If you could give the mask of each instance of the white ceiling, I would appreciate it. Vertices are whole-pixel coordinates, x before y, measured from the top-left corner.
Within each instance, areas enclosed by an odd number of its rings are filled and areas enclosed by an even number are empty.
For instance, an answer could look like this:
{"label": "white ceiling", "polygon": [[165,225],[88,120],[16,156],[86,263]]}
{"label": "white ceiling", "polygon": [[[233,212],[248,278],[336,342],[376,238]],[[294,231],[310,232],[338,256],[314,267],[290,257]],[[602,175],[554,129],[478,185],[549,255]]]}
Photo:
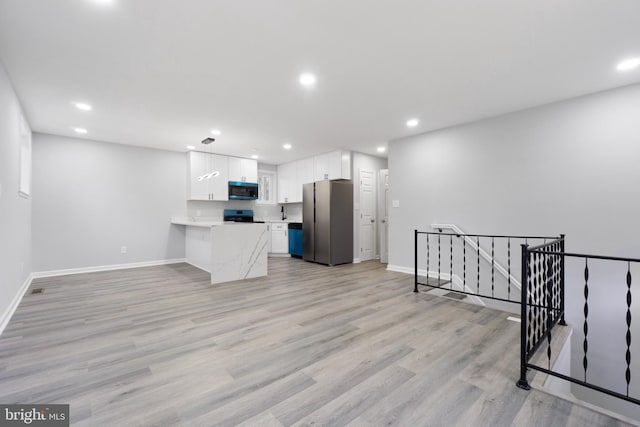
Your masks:
{"label": "white ceiling", "polygon": [[[0,54],[34,131],[74,136],[73,126],[89,129],[85,138],[183,151],[188,144],[199,146],[212,127],[224,132],[209,150],[237,156],[259,155],[261,161],[276,164],[341,147],[376,155],[375,148],[393,139],[640,81],[640,70],[622,74],[614,69],[619,60],[640,55],[640,1],[636,0],[268,0],[115,0],[109,5],[96,0],[0,0]],[[296,78],[305,70],[315,73],[319,82],[313,90],[302,89]],[[90,113],[77,110],[71,102],[84,100],[95,107]],[[406,119],[418,117],[421,125],[411,129],[405,126]],[[286,141],[295,147],[288,152],[281,148]]]}

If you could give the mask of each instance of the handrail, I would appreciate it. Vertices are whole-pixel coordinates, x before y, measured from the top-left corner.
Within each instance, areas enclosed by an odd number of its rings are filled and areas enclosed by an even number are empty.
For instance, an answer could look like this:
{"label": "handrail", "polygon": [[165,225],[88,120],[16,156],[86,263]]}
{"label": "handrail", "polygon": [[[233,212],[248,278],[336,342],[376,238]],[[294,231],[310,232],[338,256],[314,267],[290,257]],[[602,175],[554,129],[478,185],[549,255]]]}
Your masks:
{"label": "handrail", "polygon": [[[444,229],[450,229],[454,231],[456,235],[463,238],[474,250],[478,251],[483,258],[490,263],[492,262],[492,256],[478,246],[474,240],[466,235],[467,234],[454,224],[430,224],[431,228],[439,230]],[[498,272],[508,279],[510,278],[512,284],[521,291],[521,282],[517,278],[509,274],[507,270],[493,259],[493,264]],[[524,236],[521,238],[535,238],[533,237],[528,237]],[[503,236],[506,237],[514,237],[512,236]]]}

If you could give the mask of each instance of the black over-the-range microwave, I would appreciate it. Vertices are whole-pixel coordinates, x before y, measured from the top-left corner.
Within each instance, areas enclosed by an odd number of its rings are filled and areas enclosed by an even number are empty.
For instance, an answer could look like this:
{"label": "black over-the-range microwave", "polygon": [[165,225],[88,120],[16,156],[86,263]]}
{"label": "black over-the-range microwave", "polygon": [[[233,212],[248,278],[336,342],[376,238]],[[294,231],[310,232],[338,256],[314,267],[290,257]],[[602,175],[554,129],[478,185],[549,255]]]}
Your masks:
{"label": "black over-the-range microwave", "polygon": [[235,181],[229,181],[228,184],[229,199],[234,200],[254,200],[258,199],[258,184],[256,183],[241,182]]}

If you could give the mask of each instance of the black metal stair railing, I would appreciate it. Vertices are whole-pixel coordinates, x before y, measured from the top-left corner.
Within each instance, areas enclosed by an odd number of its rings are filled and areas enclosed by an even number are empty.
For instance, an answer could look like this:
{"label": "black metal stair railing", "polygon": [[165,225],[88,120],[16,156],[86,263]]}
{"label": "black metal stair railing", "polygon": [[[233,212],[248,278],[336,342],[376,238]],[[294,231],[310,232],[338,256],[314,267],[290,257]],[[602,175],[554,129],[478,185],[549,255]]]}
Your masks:
{"label": "black metal stair railing", "polygon": [[[527,378],[527,369],[533,369],[632,403],[640,404],[640,399],[629,394],[632,377],[631,329],[632,323],[631,307],[632,301],[632,266],[640,267],[640,259],[571,253],[565,252],[565,240],[562,238],[536,247],[522,246],[521,353],[520,378],[516,386],[526,389],[530,388]],[[598,321],[590,318],[595,308],[602,309],[601,305],[602,301],[589,299],[593,288],[604,283],[593,283],[592,272],[596,262],[600,262],[600,269],[605,272],[606,279],[605,286],[624,288],[626,312],[617,322],[621,327],[626,329],[624,345],[625,349],[624,357],[619,357],[626,362],[622,368],[618,365],[597,367],[619,378],[620,387],[594,383],[588,375],[592,367],[590,363],[590,341],[595,340],[590,335],[589,322]],[[565,324],[565,271],[567,260],[578,270],[575,276],[581,279],[581,293],[583,297],[580,329],[582,333],[581,364],[582,371],[580,375],[557,372],[552,365],[552,332],[556,324]],[[532,358],[543,345],[546,345],[546,367],[532,362]],[[607,299],[612,298],[621,292],[608,292]]]}
{"label": "black metal stair railing", "polygon": [[[514,269],[512,264],[519,265],[518,259],[514,260],[511,248],[512,244],[520,242],[524,243],[535,242],[543,243],[549,240],[557,239],[559,237],[492,235],[432,232],[414,230],[414,292],[419,292],[419,286],[445,289],[451,292],[477,297],[512,303],[520,303],[519,284],[512,274]],[[481,256],[481,248],[487,248],[487,250],[482,249],[485,255]],[[475,250],[475,255],[468,253]]]}

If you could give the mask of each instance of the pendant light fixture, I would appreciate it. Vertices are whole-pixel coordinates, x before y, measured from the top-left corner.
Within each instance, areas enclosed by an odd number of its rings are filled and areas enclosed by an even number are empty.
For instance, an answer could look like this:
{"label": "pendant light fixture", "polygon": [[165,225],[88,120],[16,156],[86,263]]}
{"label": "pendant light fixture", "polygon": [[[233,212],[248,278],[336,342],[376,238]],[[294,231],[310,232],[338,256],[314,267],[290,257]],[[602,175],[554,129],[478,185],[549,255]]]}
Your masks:
{"label": "pendant light fixture", "polygon": [[[202,181],[206,179],[209,179],[217,177],[220,175],[220,171],[215,170],[204,174],[198,178],[198,181]],[[210,137],[208,137],[201,141],[202,144],[207,146],[213,142],[215,141],[215,139]]]}

